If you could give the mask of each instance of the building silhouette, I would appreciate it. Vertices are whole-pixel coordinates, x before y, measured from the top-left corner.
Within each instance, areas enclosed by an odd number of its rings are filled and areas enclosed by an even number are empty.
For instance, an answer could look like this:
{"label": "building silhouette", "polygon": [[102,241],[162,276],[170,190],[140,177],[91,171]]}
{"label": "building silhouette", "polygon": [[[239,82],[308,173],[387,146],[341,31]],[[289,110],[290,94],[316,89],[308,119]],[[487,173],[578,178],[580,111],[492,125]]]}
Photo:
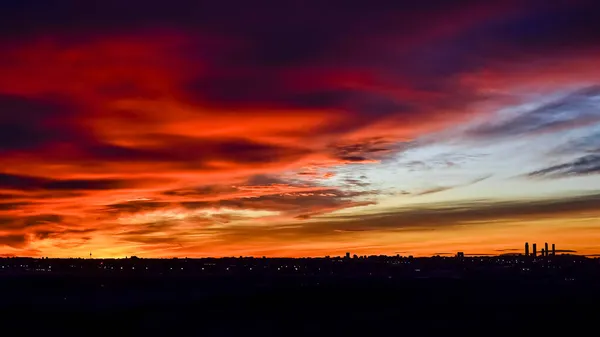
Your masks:
{"label": "building silhouette", "polygon": [[537,247],[536,243],[533,243],[532,248],[533,252],[533,256],[536,257],[537,255]]}
{"label": "building silhouette", "polygon": [[529,256],[529,243],[527,242],[525,242],[525,256]]}
{"label": "building silhouette", "polygon": [[555,256],[556,254],[555,245],[553,242],[552,247],[552,256]]}
{"label": "building silhouette", "polygon": [[545,246],[545,256],[548,256],[549,249],[548,248],[548,244],[546,241]]}

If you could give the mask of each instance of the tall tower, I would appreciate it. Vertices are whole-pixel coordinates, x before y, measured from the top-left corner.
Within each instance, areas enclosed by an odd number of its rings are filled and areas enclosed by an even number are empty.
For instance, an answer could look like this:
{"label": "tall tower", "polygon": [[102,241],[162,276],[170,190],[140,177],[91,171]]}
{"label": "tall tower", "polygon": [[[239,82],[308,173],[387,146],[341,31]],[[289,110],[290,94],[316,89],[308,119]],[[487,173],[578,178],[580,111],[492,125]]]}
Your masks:
{"label": "tall tower", "polygon": [[537,255],[537,246],[535,242],[532,246],[533,254],[534,257],[538,256]]}
{"label": "tall tower", "polygon": [[549,252],[548,248],[548,244],[546,241],[545,246],[545,256],[548,256],[548,250]]}
{"label": "tall tower", "polygon": [[555,256],[556,250],[555,249],[555,245],[553,242],[552,247],[552,256]]}
{"label": "tall tower", "polygon": [[525,256],[529,256],[529,243],[527,242],[525,242]]}

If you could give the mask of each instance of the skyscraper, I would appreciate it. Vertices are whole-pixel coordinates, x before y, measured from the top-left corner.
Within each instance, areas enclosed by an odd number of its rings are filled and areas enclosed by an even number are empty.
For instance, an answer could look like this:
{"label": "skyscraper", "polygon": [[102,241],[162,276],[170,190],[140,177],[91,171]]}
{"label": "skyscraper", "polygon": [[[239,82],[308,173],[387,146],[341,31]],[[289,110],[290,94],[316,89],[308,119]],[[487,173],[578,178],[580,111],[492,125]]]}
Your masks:
{"label": "skyscraper", "polygon": [[537,246],[535,242],[532,247],[533,249],[533,255],[534,257],[537,256]]}
{"label": "skyscraper", "polygon": [[552,256],[555,256],[556,251],[555,250],[555,245],[553,242],[552,247]]}
{"label": "skyscraper", "polygon": [[525,244],[525,256],[529,256],[529,244],[527,241]]}
{"label": "skyscraper", "polygon": [[548,251],[549,251],[548,247],[548,243],[546,241],[545,246],[545,256],[548,256]]}

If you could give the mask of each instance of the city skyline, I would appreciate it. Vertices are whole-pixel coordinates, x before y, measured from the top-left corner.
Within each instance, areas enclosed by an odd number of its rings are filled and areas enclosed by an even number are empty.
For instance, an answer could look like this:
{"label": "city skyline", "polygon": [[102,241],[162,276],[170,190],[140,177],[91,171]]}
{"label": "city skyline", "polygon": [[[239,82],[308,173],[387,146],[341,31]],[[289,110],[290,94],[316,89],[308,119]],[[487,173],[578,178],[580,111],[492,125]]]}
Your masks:
{"label": "city skyline", "polygon": [[373,4],[351,1],[249,3],[241,0],[228,3],[184,0],[171,3],[135,0],[83,4],[74,0],[52,2],[16,1],[2,6],[0,21],[0,256],[95,257],[196,257],[245,256],[304,257],[382,254],[424,256],[461,252],[483,254],[524,253],[524,241],[532,252],[554,251],[590,256],[600,254],[600,4],[587,0],[550,3],[535,1],[383,1]]}

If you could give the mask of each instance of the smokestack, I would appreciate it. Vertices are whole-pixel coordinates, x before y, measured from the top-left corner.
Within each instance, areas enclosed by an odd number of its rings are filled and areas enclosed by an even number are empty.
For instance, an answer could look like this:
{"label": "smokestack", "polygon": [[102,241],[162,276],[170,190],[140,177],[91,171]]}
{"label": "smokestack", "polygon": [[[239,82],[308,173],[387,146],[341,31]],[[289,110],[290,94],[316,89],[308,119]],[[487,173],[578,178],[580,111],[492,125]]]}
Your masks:
{"label": "smokestack", "polygon": [[553,242],[552,247],[552,256],[555,256],[556,251],[555,250],[555,245]]}
{"label": "smokestack", "polygon": [[548,251],[549,251],[548,247],[548,243],[546,241],[545,246],[545,256],[548,256]]}
{"label": "smokestack", "polygon": [[533,250],[533,256],[536,257],[537,255],[537,246],[535,242],[532,246]]}
{"label": "smokestack", "polygon": [[525,256],[529,256],[529,244],[527,241],[525,244]]}

